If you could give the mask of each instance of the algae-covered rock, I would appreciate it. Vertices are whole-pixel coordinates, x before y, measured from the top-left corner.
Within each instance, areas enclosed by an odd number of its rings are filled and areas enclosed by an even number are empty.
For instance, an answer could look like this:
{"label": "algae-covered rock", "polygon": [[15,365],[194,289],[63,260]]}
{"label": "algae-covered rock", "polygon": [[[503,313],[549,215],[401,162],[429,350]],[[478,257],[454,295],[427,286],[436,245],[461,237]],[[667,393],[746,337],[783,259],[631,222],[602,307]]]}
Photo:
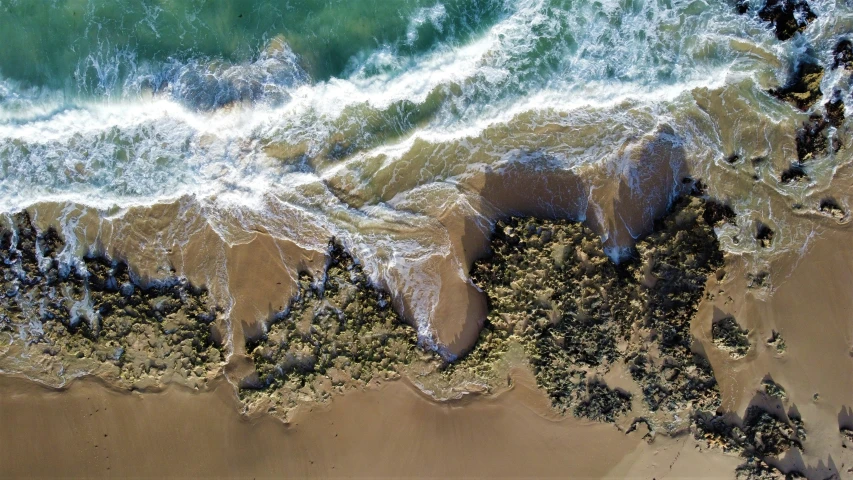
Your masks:
{"label": "algae-covered rock", "polygon": [[74,265],[63,264],[57,259],[65,244],[53,228],[37,233],[27,212],[13,215],[14,231],[3,231],[0,246],[3,296],[0,300],[1,331],[6,332],[8,339],[15,347],[0,359],[5,369],[20,372],[51,384],[62,384],[70,377],[93,373],[124,386],[157,385],[164,379],[170,379],[198,387],[221,368],[223,347],[214,341],[212,326],[218,314],[204,289],[193,286],[184,278],[172,277],[144,282],[133,276],[127,263],[99,254],[91,253]]}
{"label": "algae-covered rock", "polygon": [[790,165],[790,167],[783,171],[780,177],[781,183],[786,184],[792,184],[800,182],[801,180],[808,179],[808,176],[803,165],[797,162]]}
{"label": "algae-covered rock", "polygon": [[770,337],[767,341],[768,346],[772,347],[776,350],[778,354],[783,354],[787,349],[786,343],[784,339],[779,331],[773,330]]}
{"label": "algae-covered rock", "polygon": [[792,418],[772,412],[757,404],[748,407],[742,421],[730,414],[699,412],[694,418],[694,437],[726,451],[738,453],[747,458],[747,462],[739,472],[740,478],[766,478],[761,476],[755,477],[750,475],[773,473],[761,465],[767,457],[779,457],[792,448],[802,449],[802,443],[805,439],[806,432],[802,420],[796,417]]}
{"label": "algae-covered rock", "polygon": [[765,394],[773,398],[783,401],[787,399],[787,395],[784,388],[780,385],[768,377],[762,381],[762,389]]}
{"label": "algae-covered rock", "polygon": [[781,454],[793,447],[802,447],[802,440],[799,428],[788,419],[781,418],[769,412],[758,406],[753,405],[748,408],[743,421],[743,430],[746,436],[747,448],[752,455],[761,458],[768,456]]}
{"label": "algae-covered rock", "polygon": [[824,198],[819,205],[819,211],[823,214],[834,218],[838,220],[843,220],[848,215],[845,211],[834,199],[830,198]]}

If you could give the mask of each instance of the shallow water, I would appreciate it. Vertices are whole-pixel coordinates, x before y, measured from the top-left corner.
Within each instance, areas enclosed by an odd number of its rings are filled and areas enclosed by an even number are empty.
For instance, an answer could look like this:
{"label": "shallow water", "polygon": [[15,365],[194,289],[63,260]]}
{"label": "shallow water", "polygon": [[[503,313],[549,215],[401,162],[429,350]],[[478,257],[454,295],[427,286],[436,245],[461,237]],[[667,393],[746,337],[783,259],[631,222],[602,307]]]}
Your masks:
{"label": "shallow water", "polygon": [[[810,56],[826,66],[837,40],[853,29],[853,7],[839,0],[810,2],[819,18],[802,33],[782,43],[756,14],[759,4],[742,16],[727,2],[546,0],[233,2],[226,6],[198,0],[177,2],[55,1],[0,1],[0,26],[6,47],[0,51],[0,209],[4,214],[35,207],[42,224],[59,224],[69,241],[67,259],[99,247],[146,261],[153,271],[171,261],[168,250],[176,245],[182,253],[181,273],[198,275],[226,306],[239,303],[239,287],[230,282],[226,249],[250,242],[259,231],[305,252],[322,252],[333,235],[356,254],[375,281],[388,287],[425,342],[453,356],[471,342],[471,328],[459,326],[480,315],[467,271],[497,216],[522,214],[587,220],[601,235],[616,260],[685,187],[684,176],[703,179],[710,195],[729,203],[739,215],[738,225],[726,225],[718,232],[725,250],[748,258],[755,273],[778,255],[799,254],[830,222],[813,212],[851,159],[847,147],[808,163],[808,181],[782,185],[779,175],[796,159],[795,130],[808,116],[765,92],[784,82],[795,63]],[[821,87],[826,97],[837,88],[850,104],[850,74],[827,69]],[[771,248],[761,248],[754,237],[759,221],[776,231]],[[830,130],[831,137],[846,140],[843,128]]]}

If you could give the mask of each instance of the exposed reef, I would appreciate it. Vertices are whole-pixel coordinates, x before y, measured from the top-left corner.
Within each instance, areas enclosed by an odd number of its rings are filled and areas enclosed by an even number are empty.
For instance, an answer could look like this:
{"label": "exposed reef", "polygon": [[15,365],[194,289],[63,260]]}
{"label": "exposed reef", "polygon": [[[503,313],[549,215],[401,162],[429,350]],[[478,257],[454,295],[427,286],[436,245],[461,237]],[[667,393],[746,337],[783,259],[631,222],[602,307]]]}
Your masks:
{"label": "exposed reef", "polygon": [[685,197],[674,204],[668,217],[656,223],[655,232],[637,243],[634,258],[617,265],[605,255],[598,235],[576,222],[512,218],[498,223],[492,242],[492,256],[475,264],[471,277],[488,295],[490,308],[486,328],[502,336],[515,335],[527,346],[538,384],[547,391],[556,409],[584,412],[591,379],[604,374],[619,362],[626,365],[643,394],[643,400],[650,411],[678,412],[690,404],[695,408],[716,409],[719,401],[716,383],[707,360],[694,352],[689,327],[709,274],[722,264],[722,255],[712,227],[730,216],[718,203],[706,203],[697,197]]}
{"label": "exposed reef", "polygon": [[76,376],[94,374],[125,387],[143,389],[157,386],[169,380],[197,387],[219,372],[223,358],[222,348],[212,328],[218,314],[204,289],[193,286],[185,278],[173,277],[145,282],[134,276],[126,263],[97,253],[90,253],[75,264],[62,263],[59,258],[65,244],[54,228],[38,233],[26,211],[13,216],[13,228],[0,233],[0,249],[3,295],[0,299],[0,334],[5,345],[0,352],[0,370],[25,374],[48,384],[59,385]]}
{"label": "exposed reef", "polygon": [[257,373],[243,383],[240,395],[251,410],[277,410],[285,415],[301,401],[321,400],[348,388],[418,370],[418,383],[441,384],[436,378],[484,388],[501,381],[497,365],[515,345],[527,354],[539,385],[547,392],[556,409],[600,421],[614,421],[632,408],[633,393],[607,385],[604,375],[619,362],[631,371],[648,409],[674,416],[688,408],[717,409],[720,398],[709,362],[694,350],[689,328],[709,274],[722,264],[722,254],[713,231],[714,225],[733,220],[734,213],[725,205],[688,196],[674,203],[671,213],[655,225],[656,231],[637,244],[634,258],[617,265],[605,254],[600,237],[579,222],[513,218],[498,222],[492,241],[492,256],[475,263],[470,276],[489,298],[490,310],[477,344],[466,356],[450,364],[417,346],[416,333],[392,308],[389,294],[371,283],[355,259],[334,242],[329,245],[329,265],[322,279],[302,275],[298,293],[287,309],[274,317],[263,337],[246,343]]}
{"label": "exposed reef", "polygon": [[418,359],[421,355],[438,357],[418,347],[415,329],[404,322],[392,307],[389,293],[373,285],[358,262],[335,241],[329,243],[329,262],[323,278],[315,279],[304,273],[300,276],[297,293],[286,310],[276,315],[263,337],[247,342],[247,352],[251,355],[256,371],[256,377],[244,383],[240,396],[249,404],[263,404],[270,408],[287,410],[297,406],[300,400],[324,400],[334,392],[353,386],[365,385],[374,379],[397,378],[402,367]]}

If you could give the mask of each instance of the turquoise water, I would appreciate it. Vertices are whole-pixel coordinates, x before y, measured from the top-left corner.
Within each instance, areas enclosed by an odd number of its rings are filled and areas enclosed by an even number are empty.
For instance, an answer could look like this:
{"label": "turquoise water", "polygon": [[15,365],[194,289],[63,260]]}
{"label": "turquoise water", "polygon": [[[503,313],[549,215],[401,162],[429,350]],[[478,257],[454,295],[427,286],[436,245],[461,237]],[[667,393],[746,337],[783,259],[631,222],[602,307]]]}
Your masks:
{"label": "turquoise water", "polygon": [[255,60],[271,39],[281,36],[299,57],[301,66],[315,81],[344,76],[375,50],[387,47],[404,56],[416,55],[434,48],[440,43],[447,45],[461,44],[485,30],[506,12],[506,7],[496,0],[459,0],[440,3],[427,0],[309,0],[285,2],[241,1],[228,2],[196,0],[127,2],[119,1],[5,1],[0,8],[0,31],[4,32],[4,47],[0,53],[0,71],[23,86],[65,89],[68,93],[121,94],[142,73],[159,74],[173,61],[185,62],[201,59],[216,62],[240,63]]}
{"label": "turquoise water", "polygon": [[[0,211],[6,213],[48,202],[67,206],[62,222],[75,223],[74,210],[112,221],[132,208],[174,203],[189,204],[226,243],[240,243],[248,232],[260,230],[308,249],[322,250],[333,234],[360,254],[372,276],[406,297],[411,313],[426,338],[439,301],[440,275],[430,262],[448,261],[467,282],[465,261],[448,253],[460,234],[442,222],[453,211],[487,228],[498,214],[541,212],[580,219],[603,219],[613,202],[602,203],[596,196],[624,182],[649,216],[653,211],[643,186],[672,172],[687,172],[707,182],[710,194],[728,201],[745,221],[719,232],[725,249],[764,260],[768,255],[800,248],[814,229],[793,219],[791,204],[814,205],[831,187],[835,171],[851,161],[846,149],[808,164],[809,181],[793,186],[778,182],[794,155],[794,132],[807,115],[765,93],[785,80],[796,63],[808,57],[826,64],[836,42],[853,31],[853,7],[842,1],[820,0],[809,2],[819,19],[790,41],[781,42],[757,15],[758,1],[742,16],[730,2],[694,0],[405,0],[204,1],[0,0]],[[522,171],[516,180],[523,195],[490,196],[489,174]],[[850,75],[828,70],[821,87],[827,94],[837,89],[850,105]],[[777,229],[773,251],[761,251],[751,239],[755,220]],[[190,234],[179,227],[165,235],[181,245]],[[663,150],[667,161],[635,167]],[[733,154],[765,162],[726,163]],[[558,183],[577,176],[581,190]],[[665,186],[667,196],[678,186]]]}

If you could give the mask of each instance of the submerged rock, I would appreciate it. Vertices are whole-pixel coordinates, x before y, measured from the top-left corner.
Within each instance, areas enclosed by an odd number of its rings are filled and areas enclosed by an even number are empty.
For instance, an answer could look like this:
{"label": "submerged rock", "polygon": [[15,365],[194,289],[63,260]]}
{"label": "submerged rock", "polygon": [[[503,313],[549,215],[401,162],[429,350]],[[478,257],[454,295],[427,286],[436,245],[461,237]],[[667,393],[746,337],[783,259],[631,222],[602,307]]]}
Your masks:
{"label": "submerged rock", "polygon": [[780,385],[772,380],[772,378],[766,377],[762,382],[762,388],[764,393],[769,396],[776,399],[783,401],[787,399],[787,395],[784,388]]}
{"label": "submerged rock", "polygon": [[767,341],[768,346],[772,346],[776,349],[777,353],[782,354],[787,350],[787,346],[785,341],[781,334],[777,331],[773,330],[770,337]]}
{"label": "submerged rock", "polygon": [[700,412],[694,419],[694,437],[699,440],[704,440],[707,444],[721,448],[726,451],[739,453],[748,460],[736,470],[737,478],[750,479],[779,478],[789,478],[784,475],[795,472],[781,472],[775,467],[767,463],[768,458],[781,456],[793,448],[802,449],[802,444],[806,437],[806,433],[802,420],[795,416],[790,417],[772,412],[757,403],[748,407],[742,420],[730,414]]}
{"label": "submerged rock", "polygon": [[768,90],[770,94],[784,101],[788,101],[803,111],[807,111],[821,98],[822,94],[820,86],[824,73],[823,67],[818,64],[807,60],[799,62],[796,66],[786,85],[781,88]]}
{"label": "submerged rock", "polygon": [[755,239],[762,248],[768,248],[772,246],[773,240],[775,236],[775,232],[768,226],[762,222],[758,222],[756,229]]}
{"label": "submerged rock", "polygon": [[715,226],[727,222],[735,222],[736,214],[729,205],[712,200],[707,200],[706,203],[703,218],[708,225]]}
{"label": "submerged rock", "polygon": [[15,347],[0,358],[4,369],[23,373],[51,384],[63,384],[65,375],[95,374],[127,387],[154,386],[170,378],[192,386],[199,386],[220,370],[223,357],[222,346],[215,341],[212,329],[218,314],[204,289],[193,286],[185,278],[173,277],[143,283],[134,278],[127,263],[99,254],[88,254],[78,265],[64,265],[57,259],[65,244],[53,228],[38,234],[27,212],[13,215],[15,231],[3,231],[0,246],[2,287],[6,294],[0,301],[0,332],[9,332],[8,339]]}
{"label": "submerged rock", "polygon": [[763,7],[758,12],[759,18],[770,23],[774,27],[777,38],[783,41],[787,40],[794,36],[797,32],[801,32],[805,30],[811,22],[815,20],[817,16],[811,9],[808,3],[804,0],[767,0]]}

